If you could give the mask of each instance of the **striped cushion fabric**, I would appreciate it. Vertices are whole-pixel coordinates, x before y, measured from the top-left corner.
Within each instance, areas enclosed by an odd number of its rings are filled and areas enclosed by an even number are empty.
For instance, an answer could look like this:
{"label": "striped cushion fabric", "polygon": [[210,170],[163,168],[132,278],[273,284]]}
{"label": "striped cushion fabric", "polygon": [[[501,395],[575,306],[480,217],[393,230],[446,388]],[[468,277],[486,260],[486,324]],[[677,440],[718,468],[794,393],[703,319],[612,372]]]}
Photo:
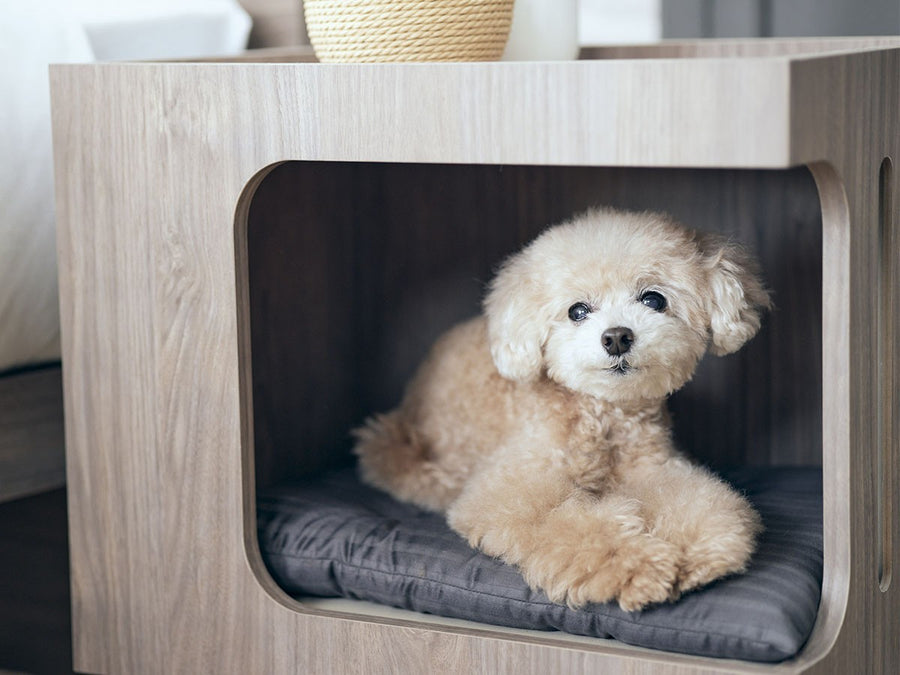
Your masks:
{"label": "striped cushion fabric", "polygon": [[303,482],[280,486],[258,497],[258,525],[261,550],[272,577],[288,592],[296,596],[337,596],[367,600],[417,611],[511,627],[565,631],[573,634],[617,639],[634,645],[689,654],[767,662],[781,661],[795,655],[805,643],[817,615],[822,580],[822,472],[816,468],[767,468],[733,471],[724,476],[754,503],[766,526],[748,573],[720,580],[675,602],[628,614],[613,604],[595,604],[577,610],[549,602],[542,592],[531,591],[515,569],[473,550],[447,527],[442,517],[396,501],[379,491],[360,483],[351,468]]}

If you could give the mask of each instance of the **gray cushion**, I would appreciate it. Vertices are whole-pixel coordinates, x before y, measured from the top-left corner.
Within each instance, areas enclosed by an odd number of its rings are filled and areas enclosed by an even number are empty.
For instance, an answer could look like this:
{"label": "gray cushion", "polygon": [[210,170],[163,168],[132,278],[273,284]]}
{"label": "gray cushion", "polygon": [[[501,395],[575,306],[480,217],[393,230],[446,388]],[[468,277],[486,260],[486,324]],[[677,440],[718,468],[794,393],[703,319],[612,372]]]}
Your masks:
{"label": "gray cushion", "polygon": [[513,627],[563,631],[580,635],[615,638],[629,644],[689,654],[773,662],[791,657],[804,645],[816,618],[822,577],[822,524],[821,471],[803,468],[769,468],[730,472],[726,477],[756,505],[766,527],[748,573],[718,581],[671,604],[656,605],[641,612],[626,613],[613,604],[595,604],[576,610],[549,602],[543,593],[530,590],[515,569],[472,549],[446,525],[442,517],[400,502],[359,482],[352,468],[312,480],[278,487],[258,497],[258,522],[261,551],[273,578],[290,594],[357,598],[427,613]]}

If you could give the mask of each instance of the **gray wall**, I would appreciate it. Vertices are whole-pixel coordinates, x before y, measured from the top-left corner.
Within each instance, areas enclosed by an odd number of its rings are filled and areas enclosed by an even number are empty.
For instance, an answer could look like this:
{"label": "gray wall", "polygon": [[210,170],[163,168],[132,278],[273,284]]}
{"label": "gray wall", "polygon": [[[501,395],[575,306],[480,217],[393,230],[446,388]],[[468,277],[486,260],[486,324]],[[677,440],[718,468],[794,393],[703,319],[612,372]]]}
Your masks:
{"label": "gray wall", "polygon": [[730,37],[770,37],[848,35],[887,35],[900,34],[900,0],[662,0],[663,38]]}

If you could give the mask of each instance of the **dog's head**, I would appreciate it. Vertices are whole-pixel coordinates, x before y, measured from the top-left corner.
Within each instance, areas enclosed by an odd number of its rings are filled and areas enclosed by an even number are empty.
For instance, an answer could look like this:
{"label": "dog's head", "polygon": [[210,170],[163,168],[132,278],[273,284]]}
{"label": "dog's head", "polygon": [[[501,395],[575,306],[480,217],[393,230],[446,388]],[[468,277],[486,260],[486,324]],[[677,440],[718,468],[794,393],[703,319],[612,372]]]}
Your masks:
{"label": "dog's head", "polygon": [[613,401],[666,397],[689,380],[707,348],[720,355],[736,351],[759,330],[761,311],[771,304],[758,276],[755,263],[738,247],[712,235],[692,231],[659,214],[625,212],[597,209],[550,229],[504,263],[490,287],[485,303],[492,356],[501,375],[522,382],[543,374],[572,390]]}

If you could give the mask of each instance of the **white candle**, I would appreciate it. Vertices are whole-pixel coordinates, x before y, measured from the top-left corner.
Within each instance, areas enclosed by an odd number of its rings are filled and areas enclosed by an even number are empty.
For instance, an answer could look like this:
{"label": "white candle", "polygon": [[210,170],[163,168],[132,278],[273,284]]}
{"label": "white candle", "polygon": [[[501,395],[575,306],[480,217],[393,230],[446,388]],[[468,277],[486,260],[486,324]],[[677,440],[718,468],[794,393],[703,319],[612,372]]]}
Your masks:
{"label": "white candle", "polygon": [[507,60],[563,60],[576,58],[578,53],[578,0],[516,0],[509,37],[503,58]]}

